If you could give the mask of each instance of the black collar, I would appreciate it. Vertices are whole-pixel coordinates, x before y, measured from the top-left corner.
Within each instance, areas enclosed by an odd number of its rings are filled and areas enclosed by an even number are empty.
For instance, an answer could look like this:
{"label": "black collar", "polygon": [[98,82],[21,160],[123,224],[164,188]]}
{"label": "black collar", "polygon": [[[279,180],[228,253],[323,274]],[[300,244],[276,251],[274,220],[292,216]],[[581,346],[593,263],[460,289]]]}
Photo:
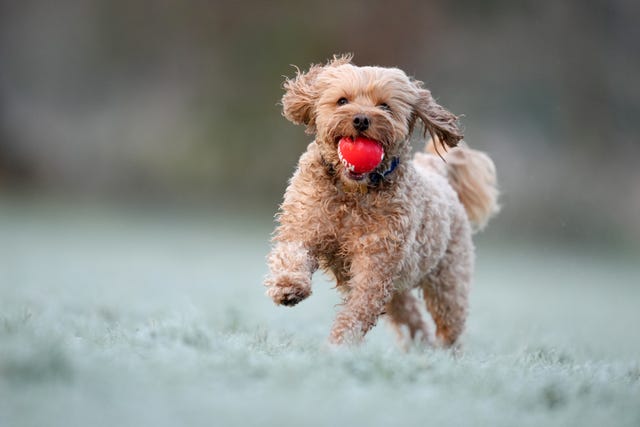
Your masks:
{"label": "black collar", "polygon": [[382,172],[373,172],[369,174],[370,186],[376,186],[382,181],[396,169],[400,162],[399,157],[393,157],[389,167],[386,171]]}

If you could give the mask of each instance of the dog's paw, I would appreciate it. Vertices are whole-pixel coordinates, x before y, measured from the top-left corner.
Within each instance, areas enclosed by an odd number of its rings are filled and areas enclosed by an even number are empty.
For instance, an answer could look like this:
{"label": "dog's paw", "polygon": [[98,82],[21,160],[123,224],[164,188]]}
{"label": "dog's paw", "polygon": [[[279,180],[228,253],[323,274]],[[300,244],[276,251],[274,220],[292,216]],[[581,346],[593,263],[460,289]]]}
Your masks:
{"label": "dog's paw", "polygon": [[279,282],[269,288],[267,293],[277,305],[294,306],[309,296],[311,293],[311,288],[299,285],[300,284],[286,282]]}

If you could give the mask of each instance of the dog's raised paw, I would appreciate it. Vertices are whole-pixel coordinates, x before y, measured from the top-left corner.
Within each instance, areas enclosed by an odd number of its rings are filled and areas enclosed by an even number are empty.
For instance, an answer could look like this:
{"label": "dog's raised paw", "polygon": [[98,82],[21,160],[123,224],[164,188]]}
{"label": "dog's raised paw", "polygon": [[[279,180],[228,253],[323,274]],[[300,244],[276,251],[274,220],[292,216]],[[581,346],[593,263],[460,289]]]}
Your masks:
{"label": "dog's raised paw", "polygon": [[288,283],[280,283],[277,285],[270,288],[267,292],[274,302],[279,305],[290,306],[294,306],[306,298],[311,294],[311,289],[297,285]]}

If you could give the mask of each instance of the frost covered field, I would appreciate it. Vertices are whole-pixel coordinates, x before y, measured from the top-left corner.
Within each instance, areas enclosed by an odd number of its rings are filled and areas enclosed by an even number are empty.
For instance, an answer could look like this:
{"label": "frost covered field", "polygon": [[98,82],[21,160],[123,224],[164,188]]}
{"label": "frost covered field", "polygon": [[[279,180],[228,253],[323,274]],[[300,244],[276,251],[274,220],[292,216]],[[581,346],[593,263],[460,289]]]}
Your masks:
{"label": "frost covered field", "polygon": [[339,299],[328,283],[318,275],[313,297],[292,309],[276,307],[265,297],[261,284],[270,228],[269,218],[260,223],[185,214],[147,216],[148,212],[115,212],[94,208],[70,209],[0,203],[0,426],[226,426],[416,425],[563,426],[640,426],[640,264],[637,256],[522,245],[479,242],[477,274],[472,297],[472,310],[462,354],[456,357],[447,352],[415,348],[403,353],[382,321],[361,348],[332,350],[324,344]]}

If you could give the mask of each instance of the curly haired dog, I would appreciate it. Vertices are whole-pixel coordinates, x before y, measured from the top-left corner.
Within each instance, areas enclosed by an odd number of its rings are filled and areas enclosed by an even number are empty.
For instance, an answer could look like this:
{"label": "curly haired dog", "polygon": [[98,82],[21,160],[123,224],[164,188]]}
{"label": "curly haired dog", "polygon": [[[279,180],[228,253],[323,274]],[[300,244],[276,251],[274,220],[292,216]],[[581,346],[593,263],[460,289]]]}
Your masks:
{"label": "curly haired dog", "polygon": [[[473,231],[482,228],[498,207],[494,164],[487,155],[463,146],[454,148],[463,137],[456,123],[458,118],[436,103],[422,82],[410,78],[398,68],[359,67],[352,64],[350,54],[335,57],[324,65],[314,65],[284,83],[283,115],[295,124],[303,124],[315,138],[301,158],[284,196],[268,260],[270,272],[265,281],[267,293],[277,305],[293,306],[311,295],[311,276],[319,267],[334,276],[345,300],[330,333],[330,343],[359,342],[385,313],[401,337],[406,329],[410,338],[431,342],[427,326],[421,317],[418,299],[411,290],[419,287],[436,327],[436,336],[443,346],[452,346],[463,331],[468,309],[469,288],[474,265],[474,248],[471,237]],[[373,173],[357,174],[339,153],[338,142],[345,137],[374,139],[383,149],[383,160]],[[411,158],[409,138],[418,120],[432,138],[425,151]]]}

